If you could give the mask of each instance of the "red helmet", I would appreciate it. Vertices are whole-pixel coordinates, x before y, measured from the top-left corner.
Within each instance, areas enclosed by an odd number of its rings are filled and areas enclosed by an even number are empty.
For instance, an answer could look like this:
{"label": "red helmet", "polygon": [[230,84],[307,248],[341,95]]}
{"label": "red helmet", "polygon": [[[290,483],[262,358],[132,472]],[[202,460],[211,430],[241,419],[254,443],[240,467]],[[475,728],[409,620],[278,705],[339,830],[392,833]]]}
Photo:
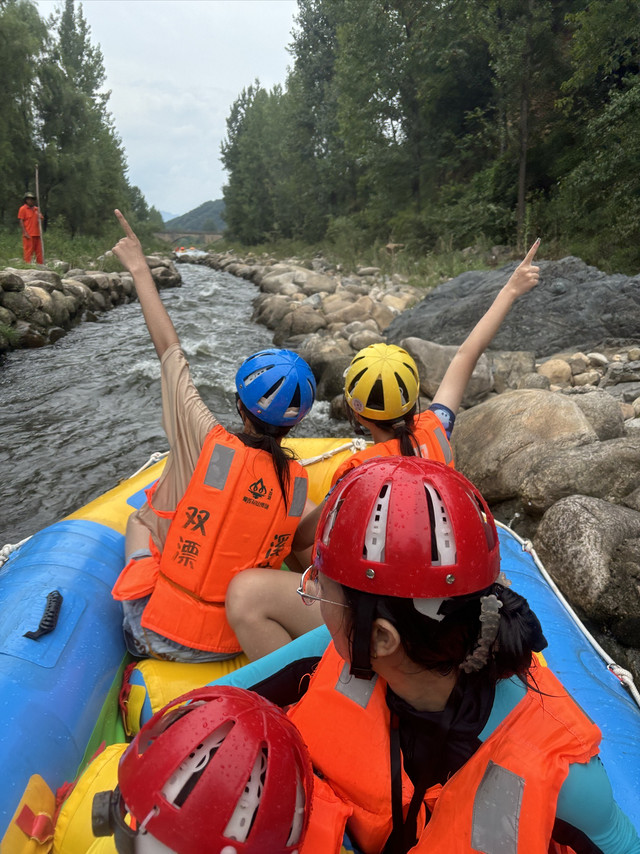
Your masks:
{"label": "red helmet", "polygon": [[333,580],[350,588],[380,595],[417,599],[447,598],[480,591],[496,581],[500,562],[497,532],[491,512],[479,491],[464,476],[439,462],[413,457],[374,458],[351,470],[337,483],[327,499],[317,527],[314,563],[319,570]]}
{"label": "red helmet", "polygon": [[118,772],[120,801],[137,821],[138,833],[144,832],[178,854],[201,854],[206,851],[242,854],[289,854],[299,850],[306,831],[313,786],[313,772],[302,738],[293,724],[279,708],[252,692],[228,686],[207,686],[179,697],[153,716],[142,728],[121,759]]}

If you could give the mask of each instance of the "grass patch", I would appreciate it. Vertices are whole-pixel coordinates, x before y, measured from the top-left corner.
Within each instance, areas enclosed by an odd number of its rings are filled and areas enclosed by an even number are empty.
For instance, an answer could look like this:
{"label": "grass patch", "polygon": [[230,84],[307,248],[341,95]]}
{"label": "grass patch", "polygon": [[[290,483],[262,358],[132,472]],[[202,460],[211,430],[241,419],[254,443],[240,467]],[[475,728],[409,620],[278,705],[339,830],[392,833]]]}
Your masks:
{"label": "grass patch", "polygon": [[18,339],[18,334],[16,330],[12,327],[5,325],[7,324],[0,323],[0,337],[4,337],[9,344],[9,345],[13,346],[17,343]]}
{"label": "grass patch", "polygon": [[[44,248],[45,266],[55,260],[65,261],[71,268],[94,269],[106,272],[122,271],[122,267],[116,258],[111,255],[106,255],[123,235],[118,223],[114,221],[113,227],[108,227],[101,237],[87,236],[71,236],[61,228],[52,225],[44,234]],[[22,240],[19,230],[14,231],[4,230],[0,232],[0,268],[9,267],[20,269],[27,269],[33,266],[25,263],[22,256]],[[169,246],[141,229],[138,235],[147,254],[159,251],[171,252]]]}

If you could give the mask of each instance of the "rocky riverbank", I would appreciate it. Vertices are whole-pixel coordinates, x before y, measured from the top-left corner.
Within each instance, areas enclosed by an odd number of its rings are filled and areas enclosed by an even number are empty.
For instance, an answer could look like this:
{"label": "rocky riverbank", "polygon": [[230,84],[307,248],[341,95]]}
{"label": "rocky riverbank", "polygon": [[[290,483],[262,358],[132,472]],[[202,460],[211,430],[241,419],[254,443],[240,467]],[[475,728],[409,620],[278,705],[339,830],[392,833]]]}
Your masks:
{"label": "rocky riverbank", "polygon": [[[70,269],[68,264],[57,262],[49,268],[23,269],[6,268],[0,271],[0,352],[16,349],[38,347],[55,342],[80,321],[94,321],[98,314],[124,303],[136,299],[133,281],[128,273],[106,273],[93,270]],[[181,277],[171,259],[158,256],[147,256],[153,279],[159,288],[180,286]]]}
{"label": "rocky riverbank", "polygon": [[[581,615],[590,620],[606,635],[613,655],[640,679],[640,278],[607,275],[574,258],[541,262],[541,284],[516,303],[495,340],[499,348],[482,356],[468,388],[452,437],[457,467],[481,488],[498,517],[532,541],[550,573]],[[317,379],[319,399],[330,400],[334,416],[343,418],[342,387],[344,370],[357,350],[373,342],[391,340],[410,351],[419,366],[424,406],[429,403],[456,348],[514,269],[515,263],[496,271],[466,273],[426,294],[398,276],[384,277],[378,268],[360,268],[355,275],[345,275],[319,258],[308,264],[294,260],[285,263],[266,258],[240,258],[228,253],[183,259],[249,279],[258,286],[253,318],[273,331],[275,344],[293,348],[307,359]]]}

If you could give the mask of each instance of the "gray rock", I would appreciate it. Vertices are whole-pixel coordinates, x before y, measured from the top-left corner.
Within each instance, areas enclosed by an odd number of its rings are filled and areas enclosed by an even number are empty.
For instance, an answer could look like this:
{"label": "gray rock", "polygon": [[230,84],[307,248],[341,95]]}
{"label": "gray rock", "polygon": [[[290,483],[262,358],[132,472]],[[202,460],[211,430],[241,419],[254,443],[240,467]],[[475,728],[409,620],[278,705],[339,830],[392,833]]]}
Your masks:
{"label": "gray rock", "polygon": [[61,284],[61,277],[59,273],[54,271],[43,269],[38,269],[36,270],[24,270],[21,276],[25,284],[35,284],[41,282],[49,283],[59,288]]}
{"label": "gray rock", "polygon": [[379,332],[368,329],[364,329],[351,335],[348,340],[350,347],[356,352],[366,347],[376,343],[382,343],[386,340]]}
{"label": "gray rock", "polygon": [[606,391],[620,402],[632,404],[640,395],[640,382],[621,382],[616,384],[607,386]]}
{"label": "gray rock", "polygon": [[321,329],[326,326],[326,321],[319,312],[314,311],[312,307],[302,305],[286,313],[280,323],[274,336],[274,344],[280,346],[293,336],[300,335],[306,335]]}
{"label": "gray rock", "polygon": [[525,374],[519,378],[517,383],[516,388],[521,389],[540,389],[549,390],[551,385],[549,378],[536,372],[534,372]]}
{"label": "gray rock", "polygon": [[570,495],[591,496],[614,502],[640,487],[640,438],[622,437],[547,453],[524,471],[518,491],[524,506],[533,514],[541,514],[559,500]]}
{"label": "gray rock", "polygon": [[23,319],[27,319],[31,317],[34,311],[34,307],[23,290],[22,292],[12,291],[4,291],[0,292],[0,301],[3,307],[10,311],[14,315],[18,318]]}
{"label": "gray rock", "polygon": [[48,341],[52,344],[64,336],[66,332],[64,328],[54,326],[49,328],[48,333]]}
{"label": "gray rock", "polygon": [[625,422],[625,427],[626,435],[631,436],[640,436],[640,417],[636,417]]}
{"label": "gray rock", "polygon": [[621,499],[620,503],[625,506],[637,511],[640,512],[640,488],[638,488]]}
{"label": "gray rock", "polygon": [[[562,394],[569,394],[572,400],[585,414],[600,440],[606,440],[620,437],[626,435],[624,419],[618,402],[613,396],[602,390],[596,389],[579,393],[577,388],[564,390]],[[582,392],[583,388],[578,389]]]}
{"label": "gray rock", "polygon": [[337,284],[336,279],[328,276],[316,274],[310,272],[307,273],[303,282],[299,282],[297,276],[294,280],[294,284],[300,285],[302,290],[305,295],[310,295],[323,293],[328,294],[335,292]]}
{"label": "gray rock", "polygon": [[22,278],[15,273],[8,270],[0,271],[0,291],[11,292],[19,292],[23,290],[25,286]]}
{"label": "gray rock", "polygon": [[636,383],[640,382],[640,361],[626,362],[622,362],[616,361],[609,364],[600,384],[603,388],[622,383]]}
{"label": "gray rock", "polygon": [[263,324],[270,329],[276,329],[285,316],[291,309],[291,301],[286,297],[279,294],[275,294],[263,293],[258,296],[254,302],[254,309],[252,317],[252,321]]}
{"label": "gray rock", "polygon": [[353,335],[361,332],[364,330],[372,331],[377,333],[379,329],[377,324],[373,318],[362,321],[353,321],[347,324],[345,324],[341,332],[341,336],[348,339]]}
{"label": "gray rock", "polygon": [[[500,352],[489,351],[486,355],[489,360],[493,376],[493,385],[496,392],[501,393],[508,389],[518,389],[521,378],[535,373],[535,354],[530,351]],[[543,385],[533,387],[543,388]]]}
{"label": "gray rock", "polygon": [[[399,342],[400,346],[406,349],[414,359],[418,368],[421,391],[432,400],[452,359],[457,351],[457,347],[441,345],[418,338],[407,338]],[[486,398],[493,388],[493,378],[489,358],[484,353],[480,358],[467,385],[462,403],[466,407],[471,406]]]}
{"label": "gray rock", "polygon": [[628,540],[637,540],[640,536],[640,513],[596,498],[574,495],[557,502],[545,514],[534,537],[534,546],[545,567],[572,602],[600,624],[608,624],[630,617],[636,617],[640,612],[640,590],[637,577],[638,565],[629,573],[624,557],[616,564],[614,558],[615,552]]}
{"label": "gray rock", "polygon": [[[502,350],[534,350],[538,357],[550,356],[568,348],[593,348],[604,339],[639,339],[637,318],[640,307],[640,277],[631,278],[620,274],[608,275],[571,256],[558,261],[540,261],[541,278],[538,287],[517,300],[494,339],[492,347]],[[460,344],[488,307],[515,268],[515,263],[491,272],[467,272],[435,288],[416,306],[394,320],[387,330],[389,342],[396,343],[406,337],[417,336],[443,344]]]}
{"label": "gray rock", "polygon": [[457,468],[475,484],[490,503],[512,499],[519,495],[522,482],[529,470],[554,451],[592,443],[598,439],[595,431],[577,405],[568,397],[537,389],[507,391],[459,414],[451,437]]}
{"label": "gray rock", "polygon": [[325,305],[325,310],[327,318],[327,322],[342,322],[349,323],[356,320],[366,320],[371,316],[374,305],[373,301],[367,296],[361,296],[359,299],[342,309],[329,312]]}
{"label": "gray rock", "polygon": [[350,363],[352,357],[351,353],[346,355],[337,353],[333,356],[326,359],[323,369],[317,383],[317,400],[330,400],[343,393],[344,387],[344,372]]}
{"label": "gray rock", "polygon": [[16,340],[14,344],[15,348],[34,348],[44,346],[47,342],[45,336],[36,328],[33,325],[22,320],[18,320],[15,326]]}

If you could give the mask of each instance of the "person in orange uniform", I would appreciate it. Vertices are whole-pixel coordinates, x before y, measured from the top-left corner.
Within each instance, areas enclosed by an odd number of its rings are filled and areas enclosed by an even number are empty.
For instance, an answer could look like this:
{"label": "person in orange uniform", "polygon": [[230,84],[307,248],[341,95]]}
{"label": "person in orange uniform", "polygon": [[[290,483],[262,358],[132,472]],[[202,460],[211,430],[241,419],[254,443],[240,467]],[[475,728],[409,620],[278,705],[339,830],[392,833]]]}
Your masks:
{"label": "person in orange uniform", "polygon": [[[457,351],[442,379],[431,406],[425,412],[417,412],[420,383],[416,364],[408,352],[397,346],[380,343],[364,348],[353,359],[345,375],[345,399],[352,424],[361,434],[366,429],[372,436],[374,444],[351,456],[334,471],[333,485],[347,472],[371,457],[394,455],[415,456],[432,459],[453,466],[454,461],[449,439],[467,385],[479,358],[494,338],[515,300],[536,286],[539,280],[539,268],[533,262],[540,243],[538,239]],[[290,589],[296,581],[291,577],[278,577],[253,568],[247,573],[234,578],[228,590],[226,604],[229,620],[249,657],[255,659],[267,654],[293,638],[288,630],[297,611],[290,603]],[[309,554],[322,504],[308,513],[296,531],[293,548],[296,554]]]}
{"label": "person in orange uniform", "polygon": [[337,852],[344,831],[362,854],[469,854],[473,852],[638,854],[640,841],[630,821],[614,801],[609,780],[598,754],[600,730],[581,710],[537,653],[547,645],[538,619],[500,571],[499,541],[492,514],[478,490],[461,474],[443,464],[418,458],[388,457],[368,461],[345,475],[328,496],[318,527],[313,565],[305,572],[299,594],[321,612],[332,639],[319,663],[304,661],[310,682],[298,671],[280,671],[251,688],[268,697],[277,686],[278,702],[288,705],[305,692],[289,712],[308,747],[316,774],[313,810],[303,852]]}
{"label": "person in orange uniform", "polygon": [[43,263],[43,254],[41,234],[41,222],[43,219],[36,204],[36,198],[33,193],[27,192],[24,198],[24,204],[19,208],[18,217],[21,223],[23,240],[23,256],[26,263],[31,263],[31,259],[35,255],[36,261],[39,265]]}
{"label": "person in orange uniform", "polygon": [[[179,337],[157,291],[139,241],[121,213],[115,212],[126,234],[112,250],[131,274],[149,332],[161,363],[163,423],[171,451],[160,479],[147,493],[147,502],[128,519],[125,547],[127,562],[111,592],[123,605],[123,628],[128,649],[134,655],[190,662],[219,660],[236,656],[242,649],[227,620],[224,594],[232,576],[255,567],[279,569],[288,552],[306,505],[307,477],[304,469],[281,444],[283,438],[310,410],[315,396],[315,380],[307,363],[292,351],[271,349],[255,353],[244,361],[236,373],[237,409],[243,428],[236,434],[225,429],[205,405],[193,383]],[[298,609],[294,631],[299,635],[317,626],[317,615],[302,615]],[[290,591],[291,600],[298,600],[294,589]]]}

